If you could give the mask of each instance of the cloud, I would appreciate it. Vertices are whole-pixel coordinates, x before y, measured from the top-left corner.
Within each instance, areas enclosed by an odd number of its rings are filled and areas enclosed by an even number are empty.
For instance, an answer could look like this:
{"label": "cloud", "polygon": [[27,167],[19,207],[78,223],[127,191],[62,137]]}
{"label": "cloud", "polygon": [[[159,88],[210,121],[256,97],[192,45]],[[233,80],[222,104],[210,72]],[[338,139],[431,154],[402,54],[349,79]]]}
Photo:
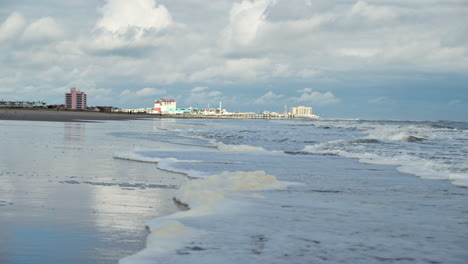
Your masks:
{"label": "cloud", "polygon": [[225,50],[230,51],[233,47],[240,46],[245,46],[251,44],[255,40],[260,29],[265,23],[265,12],[269,6],[277,2],[273,0],[256,0],[254,1],[244,0],[240,3],[234,3],[229,14],[230,22],[223,32],[223,42]]}
{"label": "cloud", "polygon": [[195,88],[191,89],[190,93],[186,101],[189,105],[194,105],[194,106],[198,105],[198,107],[204,107],[204,105],[209,104],[214,105],[225,99],[225,97],[223,97],[221,92],[216,90],[211,90],[207,87],[193,87]]}
{"label": "cloud", "polygon": [[386,6],[371,5],[364,1],[358,0],[352,7],[347,16],[352,19],[355,18],[365,19],[372,22],[381,21],[386,21],[395,19],[399,16],[394,9],[390,7]]}
{"label": "cloud", "polygon": [[28,42],[41,42],[59,40],[64,37],[64,31],[60,25],[51,17],[43,17],[29,25],[24,31],[22,36],[22,40]]}
{"label": "cloud", "polygon": [[382,97],[373,98],[368,100],[368,103],[371,104],[380,104],[389,103],[390,101],[390,99],[389,98],[385,96],[380,96]]}
{"label": "cloud", "polygon": [[284,95],[280,94],[275,94],[274,92],[270,91],[258,98],[253,102],[256,104],[275,104],[277,100],[284,97]]}
{"label": "cloud", "polygon": [[337,53],[341,55],[355,57],[364,57],[362,58],[372,57],[378,54],[380,50],[376,49],[362,49],[364,48],[357,49],[347,48],[343,48],[338,50],[337,49]]}
{"label": "cloud", "polygon": [[315,105],[324,105],[333,104],[341,102],[341,99],[337,98],[334,94],[328,91],[328,92],[323,93],[316,91],[314,91],[310,88],[304,88],[304,89],[297,91],[301,93],[303,93],[298,97],[294,97],[290,98],[290,100],[300,102],[309,103]]}
{"label": "cloud", "polygon": [[13,12],[4,22],[0,27],[0,41],[3,41],[13,39],[17,37],[22,32],[26,25],[26,21],[24,17],[19,13],[15,12]]}
{"label": "cloud", "polygon": [[225,60],[221,65],[209,67],[203,70],[195,72],[188,79],[195,82],[200,81],[212,81],[216,79],[237,79],[248,80],[265,77],[265,74],[271,73],[273,69],[277,69],[276,65],[271,65],[271,62],[267,59],[241,58],[243,59],[233,59]]}
{"label": "cloud", "polygon": [[[82,41],[82,45],[84,49],[93,55],[106,56],[139,57],[152,57],[156,47],[160,49],[164,46],[174,47],[179,42],[187,41],[183,24],[174,22],[170,13],[164,5],[160,4],[158,5],[155,0],[137,0],[133,1],[121,0],[107,0],[104,6],[99,9],[101,16],[96,23],[91,35]],[[173,75],[175,73],[167,73]]]}
{"label": "cloud", "polygon": [[138,96],[149,96],[165,94],[166,92],[167,91],[163,89],[151,88],[144,88],[134,93]]}
{"label": "cloud", "polygon": [[126,98],[135,97],[146,97],[158,95],[163,95],[167,93],[168,92],[164,89],[153,88],[147,87],[148,88],[143,88],[135,92],[129,89],[126,89],[121,92],[119,96],[122,97]]}
{"label": "cloud", "polygon": [[171,15],[164,5],[157,5],[154,0],[134,0],[130,1],[126,0],[107,0],[106,4],[100,9],[102,16],[96,24],[96,28],[104,29],[114,34],[124,34],[133,29],[137,31],[137,36],[141,36],[147,30],[154,30],[158,31],[166,28],[173,23]]}
{"label": "cloud", "polygon": [[198,86],[196,87],[195,87],[192,89],[191,90],[192,93],[196,93],[204,91],[209,88],[205,86]]}
{"label": "cloud", "polygon": [[449,107],[450,106],[468,106],[468,102],[457,99],[455,99],[448,102]]}
{"label": "cloud", "polygon": [[120,97],[125,97],[132,96],[133,93],[128,89],[123,90],[120,94]]}
{"label": "cloud", "polygon": [[112,89],[106,88],[98,88],[92,87],[94,88],[86,88],[86,91],[85,91],[87,95],[92,96],[93,96],[97,97],[102,96],[100,97],[110,95],[112,93]]}

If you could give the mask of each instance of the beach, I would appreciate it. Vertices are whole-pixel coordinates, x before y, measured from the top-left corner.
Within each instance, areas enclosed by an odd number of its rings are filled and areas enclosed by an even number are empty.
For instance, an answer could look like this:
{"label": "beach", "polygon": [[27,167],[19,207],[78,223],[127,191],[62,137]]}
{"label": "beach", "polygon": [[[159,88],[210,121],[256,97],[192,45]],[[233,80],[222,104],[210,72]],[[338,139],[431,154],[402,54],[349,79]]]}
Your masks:
{"label": "beach", "polygon": [[116,113],[99,112],[79,111],[54,110],[36,109],[0,109],[0,120],[12,120],[35,121],[64,122],[74,122],[93,121],[118,120],[126,120],[146,118],[155,118],[155,115],[138,114]]}
{"label": "beach", "polygon": [[89,122],[0,121],[1,139],[0,188],[0,234],[7,239],[0,242],[0,263],[116,263],[127,264],[152,263],[466,263],[468,195],[466,168],[466,122],[412,122],[325,120],[246,120],[153,118],[132,120]]}
{"label": "beach", "polygon": [[[107,133],[126,129],[130,126],[139,127],[131,121],[105,121],[105,118],[129,118],[124,115],[116,115],[38,111],[17,111],[13,114],[22,119],[43,119],[67,122],[27,121],[0,121],[0,131],[2,135],[0,142],[0,221],[0,263],[117,263],[119,259],[139,251],[145,247],[145,239],[148,234],[146,227],[146,220],[159,216],[166,215],[179,211],[172,198],[179,185],[186,180],[186,176],[157,169],[154,164],[144,163],[135,163],[114,159],[112,154],[116,150],[127,149],[139,144],[138,140],[122,142],[119,138],[108,136]],[[75,117],[86,121],[99,120],[99,123],[91,122],[74,122]],[[150,123],[145,129],[153,130]],[[156,148],[158,144],[146,144]]]}

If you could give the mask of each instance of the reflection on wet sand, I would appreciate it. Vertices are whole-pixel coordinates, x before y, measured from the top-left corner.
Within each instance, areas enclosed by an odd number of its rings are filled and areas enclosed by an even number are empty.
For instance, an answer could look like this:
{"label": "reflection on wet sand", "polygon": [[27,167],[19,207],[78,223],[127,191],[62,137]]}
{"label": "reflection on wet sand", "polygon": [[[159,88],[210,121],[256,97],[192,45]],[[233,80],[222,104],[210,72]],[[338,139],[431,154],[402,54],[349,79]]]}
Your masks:
{"label": "reflection on wet sand", "polygon": [[70,144],[83,143],[85,136],[86,128],[86,124],[88,123],[82,122],[71,122],[67,123],[63,123],[64,129],[64,143],[66,144]]}
{"label": "reflection on wet sand", "polygon": [[[185,178],[168,172],[158,171],[154,165],[120,160],[112,158],[113,152],[120,149],[131,149],[136,142],[121,141],[119,138],[108,136],[108,132],[128,128],[123,122],[107,123],[59,123],[19,121],[2,121],[2,132],[8,136],[0,138],[0,234],[0,263],[116,263],[118,259],[133,253],[143,248],[146,235],[145,222],[159,215],[166,215],[178,210],[172,200],[173,192]],[[153,127],[151,122],[142,122],[150,131]]]}

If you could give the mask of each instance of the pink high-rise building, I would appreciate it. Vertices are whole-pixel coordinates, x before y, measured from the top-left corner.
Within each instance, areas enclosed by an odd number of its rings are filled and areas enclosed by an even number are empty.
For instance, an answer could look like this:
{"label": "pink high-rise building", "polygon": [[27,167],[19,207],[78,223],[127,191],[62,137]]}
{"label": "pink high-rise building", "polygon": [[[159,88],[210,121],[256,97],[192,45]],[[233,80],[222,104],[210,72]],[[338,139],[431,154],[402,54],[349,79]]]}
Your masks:
{"label": "pink high-rise building", "polygon": [[76,90],[76,88],[71,88],[69,93],[65,93],[65,108],[68,109],[78,110],[82,110],[86,109],[87,105],[87,101],[85,93],[79,90]]}

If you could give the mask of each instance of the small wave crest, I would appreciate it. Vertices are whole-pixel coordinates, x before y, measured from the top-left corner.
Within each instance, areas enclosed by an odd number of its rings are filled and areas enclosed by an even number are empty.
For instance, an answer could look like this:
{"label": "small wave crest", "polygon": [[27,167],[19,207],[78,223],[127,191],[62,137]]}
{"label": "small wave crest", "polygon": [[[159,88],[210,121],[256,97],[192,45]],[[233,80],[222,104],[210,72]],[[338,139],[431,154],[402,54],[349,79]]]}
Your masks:
{"label": "small wave crest", "polygon": [[[363,140],[339,140],[327,142],[316,145],[306,146],[302,152],[337,155],[345,157],[359,159],[360,163],[365,163],[383,165],[396,166],[398,171],[427,179],[438,179],[449,180],[454,184],[460,186],[468,187],[468,175],[466,172],[466,163],[460,160],[453,158],[446,158],[439,156],[428,155],[424,152],[419,152],[415,148],[411,151],[404,151],[396,145],[384,145],[384,144],[373,146],[380,141],[366,141],[370,139]],[[372,142],[372,146],[365,146]]]}
{"label": "small wave crest", "polygon": [[223,152],[268,152],[268,151],[261,147],[257,147],[248,145],[230,145],[219,142],[216,144],[218,149],[219,150]]}

